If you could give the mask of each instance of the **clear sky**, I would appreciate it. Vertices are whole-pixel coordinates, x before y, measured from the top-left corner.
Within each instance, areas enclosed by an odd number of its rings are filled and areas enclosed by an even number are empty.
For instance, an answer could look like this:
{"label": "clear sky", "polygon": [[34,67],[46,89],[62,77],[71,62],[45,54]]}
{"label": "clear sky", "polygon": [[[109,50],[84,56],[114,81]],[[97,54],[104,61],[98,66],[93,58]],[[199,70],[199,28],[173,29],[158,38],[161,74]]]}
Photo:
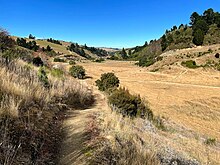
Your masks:
{"label": "clear sky", "polygon": [[38,38],[47,38],[51,37],[55,39],[59,39],[68,41],[77,42],[80,44],[86,44],[90,46],[120,47],[131,47],[144,44],[144,42],[153,39],[157,39],[164,33],[166,29],[170,29],[174,25],[186,24],[189,23],[189,16],[195,11],[201,14],[205,9],[212,8],[220,13],[220,0],[139,0],[0,0],[1,7],[0,16],[0,26],[10,32],[10,34],[23,37],[27,36],[31,33]]}

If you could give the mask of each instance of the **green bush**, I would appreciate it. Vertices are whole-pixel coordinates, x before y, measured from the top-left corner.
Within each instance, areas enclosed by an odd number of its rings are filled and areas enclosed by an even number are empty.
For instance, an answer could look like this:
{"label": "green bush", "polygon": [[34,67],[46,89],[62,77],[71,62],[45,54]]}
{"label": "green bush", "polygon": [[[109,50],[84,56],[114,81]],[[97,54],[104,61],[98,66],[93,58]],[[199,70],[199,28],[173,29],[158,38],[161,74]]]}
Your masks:
{"label": "green bush", "polygon": [[208,138],[207,140],[206,138],[205,144],[210,145],[215,145],[216,143],[216,139],[214,138]]}
{"label": "green bush", "polygon": [[99,90],[104,91],[108,90],[112,88],[116,88],[118,87],[120,82],[118,78],[119,77],[116,77],[114,73],[104,73],[103,75],[102,73],[100,80],[97,80],[96,83],[97,87],[98,85]]}
{"label": "green bush", "polygon": [[38,71],[38,77],[40,81],[41,81],[44,87],[48,88],[49,86],[49,81],[44,67],[41,67]]}
{"label": "green bush", "polygon": [[141,58],[140,58],[138,63],[135,64],[142,67],[147,67],[154,64],[156,62],[153,58],[143,57]]}
{"label": "green bush", "polygon": [[62,69],[59,69],[55,68],[51,70],[51,75],[54,77],[62,78],[64,74],[64,73]]}
{"label": "green bush", "polygon": [[40,67],[38,66],[43,66],[44,64],[41,58],[39,57],[37,57],[33,59],[33,63],[34,65]]}
{"label": "green bush", "polygon": [[85,69],[81,66],[72,66],[69,70],[69,71],[72,77],[73,76],[74,78],[83,79],[85,76]]}
{"label": "green bush", "polygon": [[140,97],[140,96],[131,95],[128,90],[127,90],[123,88],[120,88],[116,90],[109,96],[109,103],[116,107],[116,110],[123,114],[123,116],[138,117],[144,118],[148,118],[149,120],[153,120],[153,114],[149,107],[145,105],[143,101]]}
{"label": "green bush", "polygon": [[101,58],[99,58],[93,61],[96,62],[100,63],[105,61],[105,59]]}
{"label": "green bush", "polygon": [[198,66],[197,66],[196,62],[192,60],[188,60],[190,61],[184,61],[180,64],[186,67],[194,69],[200,67]]}
{"label": "green bush", "polygon": [[60,58],[54,58],[54,62],[65,62],[65,60]]}
{"label": "green bush", "polygon": [[75,65],[77,63],[75,61],[71,60],[69,61],[69,65]]}

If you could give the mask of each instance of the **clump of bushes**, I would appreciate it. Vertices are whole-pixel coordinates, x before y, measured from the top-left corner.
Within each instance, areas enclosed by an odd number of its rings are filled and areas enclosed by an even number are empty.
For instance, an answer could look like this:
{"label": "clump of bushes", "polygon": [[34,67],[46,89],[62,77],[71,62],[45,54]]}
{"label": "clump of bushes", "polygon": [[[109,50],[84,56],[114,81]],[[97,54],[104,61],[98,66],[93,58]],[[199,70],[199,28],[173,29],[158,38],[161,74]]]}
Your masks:
{"label": "clump of bushes", "polygon": [[100,79],[96,81],[96,85],[98,86],[99,90],[104,91],[106,91],[110,89],[119,87],[119,85],[120,81],[119,81],[118,77],[116,77],[114,73],[105,73],[103,74],[102,74]]}
{"label": "clump of bushes", "polygon": [[129,92],[129,91],[124,88],[120,88],[116,90],[109,96],[109,103],[114,106],[118,108],[115,109],[125,116],[136,117],[146,118],[150,120],[154,119],[153,118],[153,113],[147,105],[145,105],[143,101],[139,95],[138,96],[132,95]]}
{"label": "clump of bushes", "polygon": [[60,58],[54,58],[54,62],[65,62],[65,60]]}
{"label": "clump of bushes", "polygon": [[85,76],[85,68],[84,70],[83,66],[72,66],[69,70],[71,76],[75,77],[73,78],[83,79]]}
{"label": "clump of bushes", "polygon": [[198,66],[197,66],[196,62],[192,60],[187,60],[189,61],[184,61],[180,64],[183,66],[194,69],[200,67]]}
{"label": "clump of bushes", "polygon": [[218,54],[217,52],[215,55],[215,58],[219,58],[220,56],[219,52]]}
{"label": "clump of bushes", "polygon": [[38,66],[43,66],[44,64],[41,58],[38,56],[39,57],[35,57],[33,60],[33,63],[34,65],[40,67]]}
{"label": "clump of bushes", "polygon": [[141,58],[140,58],[138,63],[135,64],[142,67],[147,67],[154,64],[154,63],[157,61],[152,58],[144,57],[143,57]]}

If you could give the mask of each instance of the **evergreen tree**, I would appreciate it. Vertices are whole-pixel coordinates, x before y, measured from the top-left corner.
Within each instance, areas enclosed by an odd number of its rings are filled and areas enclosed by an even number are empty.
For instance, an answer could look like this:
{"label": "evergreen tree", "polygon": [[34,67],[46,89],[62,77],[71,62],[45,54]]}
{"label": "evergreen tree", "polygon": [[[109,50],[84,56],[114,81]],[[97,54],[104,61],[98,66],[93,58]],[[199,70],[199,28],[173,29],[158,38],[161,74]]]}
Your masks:
{"label": "evergreen tree", "polygon": [[127,59],[128,57],[126,52],[124,48],[123,48],[121,52],[121,55],[123,59]]}
{"label": "evergreen tree", "polygon": [[190,24],[193,25],[195,24],[197,20],[201,18],[201,16],[196,12],[192,13],[192,14],[190,18],[191,21]]}
{"label": "evergreen tree", "polygon": [[201,29],[197,29],[194,33],[193,43],[198,46],[203,44],[204,38],[204,33]]}
{"label": "evergreen tree", "polygon": [[212,8],[211,8],[207,10],[203,13],[203,17],[204,19],[207,23],[209,25],[213,24],[215,19],[215,13]]}
{"label": "evergreen tree", "polygon": [[31,33],[29,36],[29,39],[35,39],[35,38]]}
{"label": "evergreen tree", "polygon": [[52,49],[49,45],[46,47],[46,51],[48,51],[48,52],[52,51]]}
{"label": "evergreen tree", "polygon": [[167,38],[166,40],[166,35],[163,35],[161,39],[161,43],[162,51],[163,51],[168,47]]}

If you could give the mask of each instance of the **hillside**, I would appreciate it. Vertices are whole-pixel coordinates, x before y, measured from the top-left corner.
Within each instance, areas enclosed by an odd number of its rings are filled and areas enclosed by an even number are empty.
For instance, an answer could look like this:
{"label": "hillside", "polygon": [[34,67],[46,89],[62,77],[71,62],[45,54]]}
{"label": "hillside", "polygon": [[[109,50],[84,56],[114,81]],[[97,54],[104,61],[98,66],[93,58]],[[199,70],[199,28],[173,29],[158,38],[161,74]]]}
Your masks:
{"label": "hillside", "polygon": [[[127,54],[129,50],[133,53],[128,57],[133,60],[140,60],[139,66],[148,66],[152,64],[157,61],[157,56],[167,51],[174,50],[182,49],[186,48],[190,48],[202,45],[203,46],[208,45],[219,44],[220,42],[220,29],[219,25],[220,15],[218,12],[214,12],[212,9],[208,9],[201,15],[195,12],[191,15],[190,19],[191,19],[190,26],[181,24],[179,27],[175,26],[172,27],[171,30],[166,30],[166,32],[160,39],[156,40],[151,40],[150,43],[146,43],[142,46],[138,46],[134,48],[128,49]],[[200,36],[201,40],[198,44],[197,37],[196,33],[199,29],[204,29],[204,30],[198,38],[199,38]],[[214,20],[210,22],[209,20]]]}
{"label": "hillside", "polygon": [[[53,42],[48,42],[48,39],[33,39],[25,38],[27,42],[31,41],[35,41],[37,45],[41,48],[45,48],[49,45],[57,54],[59,57],[59,54],[62,58],[66,58],[64,56],[73,57],[71,58],[80,59],[89,59],[87,58],[96,59],[102,57],[104,57],[108,55],[109,53],[108,51],[100,48],[89,47],[80,45],[76,44],[78,43],[74,43],[63,41],[58,41],[62,44],[51,43]],[[72,45],[70,44],[74,44],[78,46],[77,50],[81,50],[85,53],[83,55],[78,51],[69,50],[68,47]],[[16,41],[18,37],[16,36],[12,36],[12,38]],[[100,52],[103,52],[101,55]]]}

